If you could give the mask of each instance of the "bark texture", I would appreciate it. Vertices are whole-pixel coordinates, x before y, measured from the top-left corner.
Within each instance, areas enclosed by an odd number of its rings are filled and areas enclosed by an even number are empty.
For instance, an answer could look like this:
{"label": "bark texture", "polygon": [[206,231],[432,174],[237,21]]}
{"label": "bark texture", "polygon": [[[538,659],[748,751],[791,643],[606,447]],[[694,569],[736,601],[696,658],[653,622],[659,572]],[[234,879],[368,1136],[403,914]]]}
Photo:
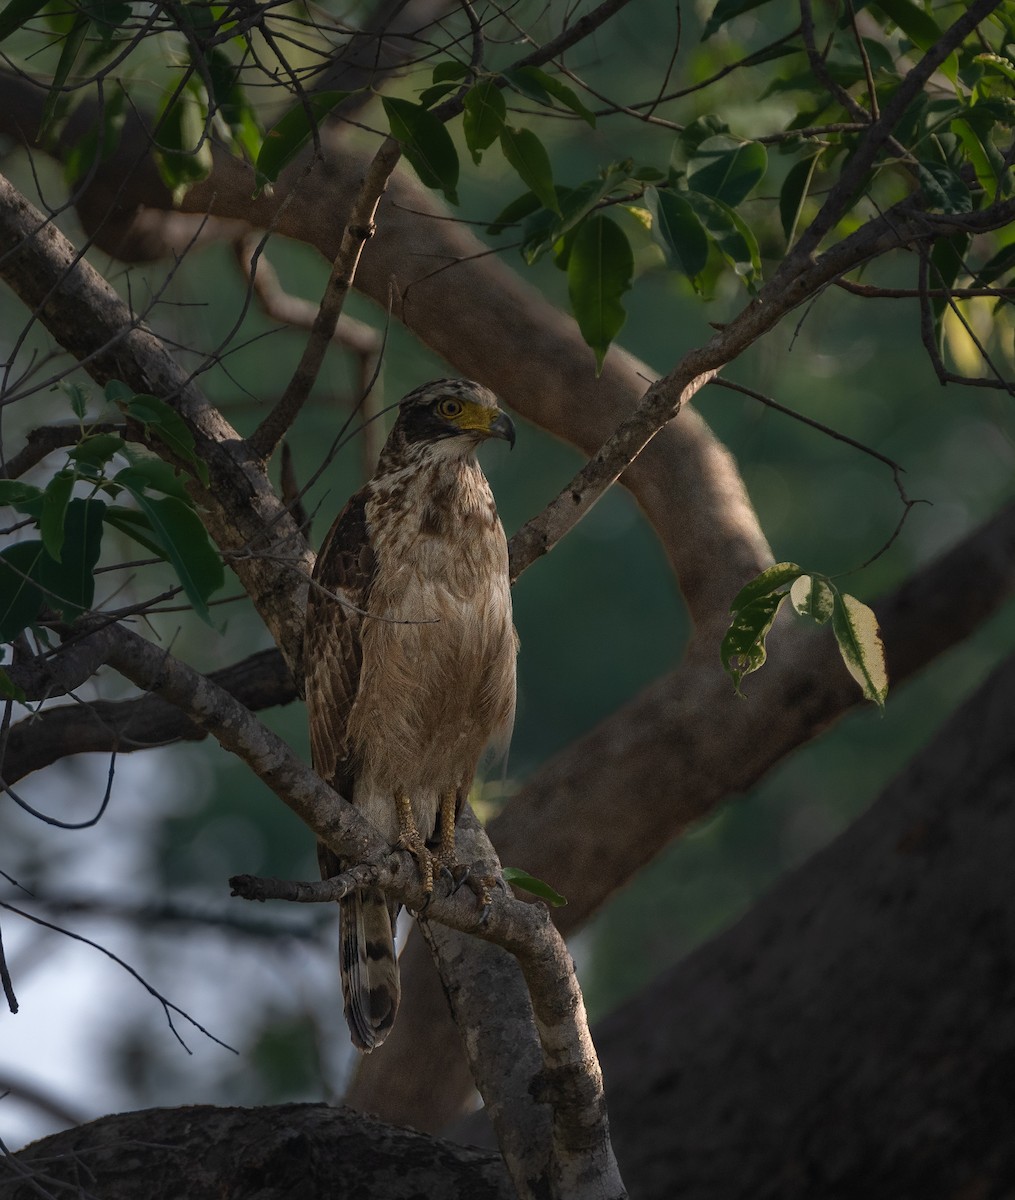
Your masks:
{"label": "bark texture", "polygon": [[867,1200],[985,1200],[1015,1195],[1015,907],[1011,865],[1015,857],[1015,750],[1010,716],[1015,705],[1015,660],[1009,659],[953,717],[852,828],[779,885],[736,926],[701,949],[595,1030],[611,1102],[612,1137],[625,1178],[640,1197],[746,1200],[863,1197]]}
{"label": "bark texture", "polygon": [[202,1107],[145,1110],[113,1116],[44,1138],[11,1158],[0,1158],[0,1195],[6,1200],[38,1200],[39,1196],[59,1194],[98,1200],[322,1200],[355,1200],[368,1196],[392,1200],[510,1200],[512,1194],[499,1156],[382,1124],[347,1109],[295,1104],[255,1109]]}

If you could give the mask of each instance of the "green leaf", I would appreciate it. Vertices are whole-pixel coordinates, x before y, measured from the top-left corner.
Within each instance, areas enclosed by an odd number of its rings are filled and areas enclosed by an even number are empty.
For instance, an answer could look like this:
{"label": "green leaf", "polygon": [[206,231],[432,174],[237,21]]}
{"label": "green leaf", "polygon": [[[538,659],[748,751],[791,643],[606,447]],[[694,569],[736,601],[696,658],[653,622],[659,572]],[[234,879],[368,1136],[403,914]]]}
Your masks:
{"label": "green leaf", "polygon": [[324,91],[305,98],[305,103],[299,103],[282,116],[271,129],[266,132],[255,162],[255,171],[258,187],[262,187],[266,182],[275,182],[282,170],[310,140],[313,132],[332,109],[353,93],[349,91]]}
{"label": "green leaf", "polygon": [[553,181],[552,169],[549,157],[539,138],[532,131],[504,126],[500,134],[500,145],[506,159],[523,181],[536,195],[547,209],[560,216],[560,207]]}
{"label": "green leaf", "polygon": [[[116,88],[110,97],[103,96],[104,102],[100,112],[81,137],[67,152],[64,161],[64,176],[72,186],[86,177],[93,168],[110,157],[118,146],[125,119],[124,109],[126,94],[122,88]],[[79,385],[73,384],[67,388],[75,387],[82,395],[86,395]]]}
{"label": "green leaf", "polygon": [[39,561],[36,571],[37,582],[47,591],[46,602],[59,611],[67,622],[73,621],[91,606],[94,595],[94,568],[98,560],[101,548],[103,515],[106,505],[99,499],[75,499],[68,504],[65,526],[65,537],[61,559],[57,561],[45,554]]}
{"label": "green leaf", "polygon": [[417,94],[417,102],[422,108],[430,109],[439,101],[457,92],[460,85],[452,83],[445,83],[425,88]]}
{"label": "green leaf", "polygon": [[69,399],[72,410],[79,421],[84,419],[90,394],[77,382],[64,382],[63,387]]}
{"label": "green leaf", "polygon": [[207,466],[196,454],[193,434],[181,416],[164,401],[153,396],[141,394],[134,397],[124,405],[121,401],[121,406],[128,415],[143,424],[147,436],[154,435],[184,462],[191,466],[200,482],[206,486],[210,483]]}
{"label": "green leaf", "polygon": [[206,601],[225,582],[221,559],[209,540],[205,529],[191,505],[175,496],[154,499],[146,495],[143,484],[128,470],[118,473],[116,480],[133,495],[141,511],[148,520],[153,534],[174,569],[195,612],[207,623],[212,624]]}
{"label": "green leaf", "polygon": [[1015,267],[1015,241],[1002,248],[982,267],[976,271],[976,278],[984,285],[989,285]]}
{"label": "green leaf", "polygon": [[674,148],[674,156],[684,162],[691,159],[700,144],[712,137],[730,133],[729,125],[723,118],[715,114],[705,114],[685,126],[678,136]]}
{"label": "green leaf", "polygon": [[74,18],[70,29],[63,39],[62,49],[53,79],[52,86],[45,103],[39,125],[38,140],[43,141],[54,122],[66,106],[67,98],[62,89],[65,86],[92,23],[90,17],[79,11]]}
{"label": "green leaf", "polygon": [[23,690],[15,683],[4,669],[0,668],[0,696],[22,703],[26,702],[26,696]]}
{"label": "green leaf", "polygon": [[975,56],[973,61],[983,66],[987,69],[1001,74],[1011,82],[1015,84],[1015,67],[1006,59],[996,54],[990,53],[984,53]]}
{"label": "green leaf", "polygon": [[[926,9],[910,0],[879,0],[871,6],[885,15],[922,51],[927,51],[942,38],[943,31]],[[939,69],[953,84],[957,82],[958,74],[958,58],[954,52],[944,60]]]}
{"label": "green leaf", "polygon": [[730,611],[734,613],[756,600],[769,595],[790,583],[803,574],[799,565],[791,562],[780,562],[769,567],[745,585],[736,596],[730,606]]}
{"label": "green leaf", "polygon": [[466,78],[470,73],[470,67],[466,64],[453,61],[445,61],[435,65],[432,74],[432,80],[434,84],[450,81],[457,81]]}
{"label": "green leaf", "polygon": [[482,152],[496,141],[503,127],[506,114],[506,103],[500,90],[492,80],[486,79],[471,89],[464,98],[463,129],[466,143],[477,166],[481,162]]}
{"label": "green leaf", "polygon": [[34,581],[34,575],[37,564],[45,553],[41,540],[32,540],[13,544],[0,553],[0,642],[10,642],[25,628],[33,623],[38,615],[43,603],[42,593]]}
{"label": "green leaf", "polygon": [[263,143],[263,139],[259,123],[240,81],[240,70],[221,47],[212,47],[207,54],[207,70],[212,89],[212,96],[217,113],[225,129],[228,138],[244,157],[251,162],[256,162]]}
{"label": "green leaf", "polygon": [[52,478],[45,489],[40,524],[40,532],[43,544],[49,556],[58,563],[61,561],[61,553],[65,534],[64,523],[75,479],[73,472],[61,471]]}
{"label": "green leaf", "polygon": [[[531,265],[545,252],[556,244],[607,196],[626,176],[626,172],[612,167],[600,177],[587,181],[574,189],[555,188],[560,214],[558,218],[544,208],[545,221],[538,212],[534,219],[526,223],[521,250],[527,262]],[[566,262],[556,264],[566,270]]]}
{"label": "green leaf", "polygon": [[396,97],[382,97],[382,103],[388,117],[391,134],[398,140],[406,157],[425,186],[442,191],[450,203],[457,205],[457,185],[459,174],[459,160],[452,139],[442,122],[424,107]]}
{"label": "green leaf", "polygon": [[125,440],[116,434],[106,433],[90,435],[68,452],[68,456],[77,463],[98,468],[103,467],[114,455],[125,447]]}
{"label": "green leaf", "polygon": [[541,897],[554,907],[559,907],[567,905],[567,900],[548,884],[518,868],[504,867],[502,871],[504,881],[515,887]]}
{"label": "green leaf", "polygon": [[1010,174],[1006,168],[1003,156],[991,137],[993,121],[987,112],[980,110],[980,105],[951,122],[950,129],[959,137],[972,164],[978,180],[988,197],[994,199],[1000,193],[1006,195],[1010,190]]}
{"label": "green leaf", "polygon": [[119,30],[132,16],[132,5],[122,0],[79,0],[81,8],[92,20],[94,28],[93,33],[98,35],[98,56],[94,50],[90,57],[90,62],[94,63],[98,57],[110,50],[117,43]]}
{"label": "green leaf", "polygon": [[760,252],[755,237],[741,217],[721,201],[695,192],[687,192],[686,198],[717,248],[752,292],[756,289],[755,285],[761,274]]}
{"label": "green leaf", "polygon": [[648,187],[645,193],[645,201],[653,217],[652,230],[654,240],[661,246],[669,261],[678,267],[696,284],[697,278],[704,269],[708,256],[708,239],[699,219],[685,197],[675,192]]}
{"label": "green leaf", "polygon": [[30,20],[44,7],[48,0],[11,0],[0,13],[0,41],[2,41]]}
{"label": "green leaf", "polygon": [[791,586],[789,595],[794,608],[798,615],[807,617],[819,624],[824,624],[832,616],[836,590],[827,578],[820,576],[800,575]]}
{"label": "green leaf", "polygon": [[787,174],[780,192],[779,203],[780,217],[788,248],[792,245],[803,208],[820,155],[820,153],[799,161],[792,166]]}
{"label": "green leaf", "polygon": [[503,75],[510,85],[522,94],[545,106],[552,106],[555,99],[587,122],[591,127],[595,127],[596,121],[595,115],[588,109],[573,90],[558,78],[550,75],[536,67],[528,66],[506,71]]}
{"label": "green leaf", "polygon": [[733,680],[736,694],[743,696],[740,685],[743,678],[759,669],[767,659],[766,638],[781,605],[787,599],[788,593],[783,592],[763,595],[738,608],[734,616],[729,630],[723,640],[720,651],[722,664]]}
{"label": "green leaf", "polygon": [[701,37],[702,41],[708,40],[728,21],[768,2],[768,0],[719,0],[705,25]]}
{"label": "green leaf", "polygon": [[103,515],[106,523],[128,536],[143,547],[164,560],[169,561],[168,554],[157,538],[147,517],[142,512],[115,505],[108,505]]}
{"label": "green leaf", "polygon": [[208,114],[208,98],[203,86],[195,77],[183,87],[170,95],[158,118],[155,133],[156,144],[155,157],[160,177],[172,193],[174,204],[178,204],[189,187],[194,183],[206,178],[212,168],[212,150],[206,127],[206,118]]}
{"label": "green leaf", "polygon": [[107,382],[104,389],[104,396],[108,402],[121,407],[132,399],[136,393],[123,381],[113,379]]}
{"label": "green leaf", "polygon": [[[493,236],[499,235],[505,229],[518,223],[537,211],[542,207],[540,199],[533,192],[527,191],[509,203],[497,216],[487,228],[487,233]],[[558,189],[558,202],[560,192],[564,189]]]}
{"label": "green leaf", "polygon": [[[966,255],[971,239],[969,234],[955,234],[936,239],[930,254],[930,273],[929,283],[931,288],[948,290],[952,287],[960,271],[964,269]],[[931,296],[930,302],[934,320],[935,338],[940,350],[943,345],[943,317],[949,306],[946,296]]]}
{"label": "green leaf", "polygon": [[147,490],[174,496],[191,504],[182,474],[170,464],[150,453],[138,451],[135,447],[124,447],[124,453],[131,465],[114,476],[113,483],[122,486],[128,486],[121,478],[125,471],[129,471],[128,480],[132,487],[142,487]]}
{"label": "green leaf", "polygon": [[767,168],[767,153],[762,143],[738,141],[725,133],[701,140],[689,160],[687,177],[690,188],[734,207],[744,200],[763,177]]}
{"label": "green leaf", "polygon": [[832,618],[832,627],[844,662],[851,675],[861,688],[865,698],[875,703],[883,710],[888,687],[883,645],[881,641],[876,617],[872,610],[851,595],[836,593]]}
{"label": "green leaf", "polygon": [[925,202],[927,208],[947,213],[960,213],[972,211],[972,199],[968,189],[960,177],[949,167],[940,163],[923,161],[918,163],[916,169]]}
{"label": "green leaf", "polygon": [[573,311],[583,337],[595,353],[598,375],[601,371],[606,352],[627,319],[619,298],[630,288],[634,268],[633,256],[628,239],[614,220],[598,213],[587,218],[578,230],[571,247],[567,270],[569,294]]}
{"label": "green leaf", "polygon": [[43,498],[43,493],[41,488],[16,480],[0,479],[0,504],[17,507],[27,502],[33,501],[41,503]]}

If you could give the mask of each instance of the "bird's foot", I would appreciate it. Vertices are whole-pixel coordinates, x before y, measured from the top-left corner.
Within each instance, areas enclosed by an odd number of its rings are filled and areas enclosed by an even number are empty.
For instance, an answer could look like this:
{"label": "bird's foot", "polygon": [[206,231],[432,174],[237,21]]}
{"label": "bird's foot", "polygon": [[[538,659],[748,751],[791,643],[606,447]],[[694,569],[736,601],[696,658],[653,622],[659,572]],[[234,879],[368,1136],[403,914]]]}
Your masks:
{"label": "bird's foot", "polygon": [[479,874],[468,870],[458,886],[466,885],[475,895],[481,911],[477,922],[478,926],[485,923],[491,910],[494,889],[506,890],[506,886],[500,876],[493,873]]}
{"label": "bird's foot", "polygon": [[418,834],[414,837],[408,836],[404,831],[399,836],[397,844],[400,848],[406,850],[415,859],[419,871],[425,899],[420,912],[424,912],[429,905],[434,890],[435,874],[435,857]]}

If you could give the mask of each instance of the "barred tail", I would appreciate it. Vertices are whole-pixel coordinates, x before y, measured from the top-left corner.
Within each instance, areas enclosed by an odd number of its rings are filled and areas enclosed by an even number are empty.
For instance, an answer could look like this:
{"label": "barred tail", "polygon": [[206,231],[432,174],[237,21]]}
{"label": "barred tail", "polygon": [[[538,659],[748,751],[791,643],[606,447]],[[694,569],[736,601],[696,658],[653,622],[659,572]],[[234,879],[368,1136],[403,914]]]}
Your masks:
{"label": "barred tail", "polygon": [[354,1044],[366,1053],[382,1043],[393,1025],[398,1006],[400,990],[398,967],[395,955],[392,918],[384,893],[377,888],[351,894],[339,901],[341,921],[341,944],[340,967],[346,1017]]}

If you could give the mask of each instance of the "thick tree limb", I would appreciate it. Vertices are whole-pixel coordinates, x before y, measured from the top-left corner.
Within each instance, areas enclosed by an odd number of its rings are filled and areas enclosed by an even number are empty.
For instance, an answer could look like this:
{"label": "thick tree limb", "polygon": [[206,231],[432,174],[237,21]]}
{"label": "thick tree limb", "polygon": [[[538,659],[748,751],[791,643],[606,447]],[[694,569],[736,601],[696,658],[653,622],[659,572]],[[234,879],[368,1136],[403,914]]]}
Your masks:
{"label": "thick tree limb", "polygon": [[[11,786],[26,775],[75,753],[97,752],[122,754],[180,741],[202,740],[208,731],[190,720],[181,709],[153,694],[134,699],[70,704],[49,707],[13,725],[9,732],[0,774]],[[292,702],[298,697],[290,671],[278,650],[264,650],[224,669],[211,673],[208,678],[252,712]],[[85,661],[78,663],[78,674],[107,661],[107,641],[102,646],[88,650]],[[103,632],[111,642],[119,637],[119,627],[111,627]],[[21,672],[15,667],[10,673],[24,687]]]}
{"label": "thick tree limb", "polygon": [[224,1197],[256,1197],[260,1200],[324,1200],[361,1195],[404,1200],[421,1195],[436,1200],[515,1200],[500,1157],[488,1151],[472,1150],[379,1123],[347,1109],[295,1104],[256,1109],[195,1107],[146,1110],[109,1117],[42,1139],[13,1157],[0,1156],[0,1188],[6,1200],[38,1200],[40,1195],[101,1196],[103,1200],[179,1200],[220,1200]]}
{"label": "thick tree limb", "polygon": [[780,882],[740,923],[690,956],[597,1028],[618,1154],[632,1187],[648,1200],[680,1196],[695,1200],[808,1200],[816,1195],[900,1200],[1009,1195],[1015,1174],[1015,1144],[1009,1133],[1015,1083],[1009,1064],[1015,1060],[1015,908],[1010,883],[1015,844],[1015,770],[1010,718],[1015,704],[1015,659],[1009,658],[953,716],[859,821],[822,852]]}

